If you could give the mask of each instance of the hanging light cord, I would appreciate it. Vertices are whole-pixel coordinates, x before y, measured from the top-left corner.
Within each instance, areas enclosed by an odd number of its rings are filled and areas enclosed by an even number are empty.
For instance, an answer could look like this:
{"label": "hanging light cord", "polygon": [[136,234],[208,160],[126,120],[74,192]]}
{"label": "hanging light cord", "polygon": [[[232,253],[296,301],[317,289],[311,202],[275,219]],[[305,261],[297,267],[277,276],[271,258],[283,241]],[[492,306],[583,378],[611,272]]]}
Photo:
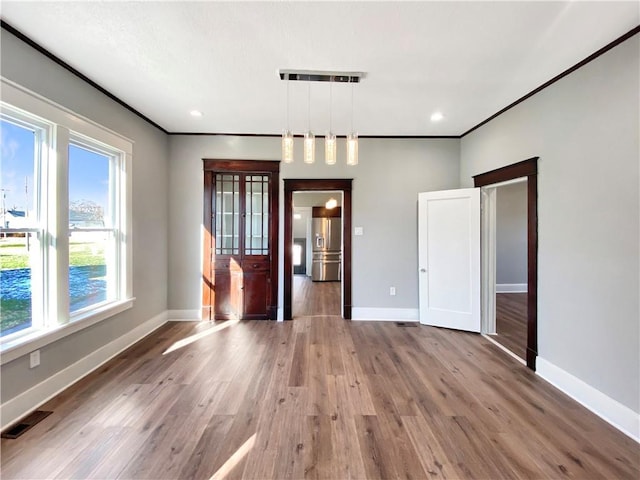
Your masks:
{"label": "hanging light cord", "polygon": [[351,108],[351,133],[353,133],[353,121],[354,103],[354,85],[352,81],[351,83]]}
{"label": "hanging light cord", "polygon": [[329,133],[332,133],[332,84],[333,82],[331,81],[329,82],[330,86],[330,118]]}
{"label": "hanging light cord", "polygon": [[290,111],[289,94],[289,79],[287,75],[287,86],[286,93],[287,97],[286,108],[286,120],[287,132],[289,131],[290,127],[290,114],[289,109]]}
{"label": "hanging light cord", "polygon": [[311,112],[310,105],[310,87],[311,83],[309,81],[308,86],[308,130],[310,133],[310,116],[311,118],[310,110]]}

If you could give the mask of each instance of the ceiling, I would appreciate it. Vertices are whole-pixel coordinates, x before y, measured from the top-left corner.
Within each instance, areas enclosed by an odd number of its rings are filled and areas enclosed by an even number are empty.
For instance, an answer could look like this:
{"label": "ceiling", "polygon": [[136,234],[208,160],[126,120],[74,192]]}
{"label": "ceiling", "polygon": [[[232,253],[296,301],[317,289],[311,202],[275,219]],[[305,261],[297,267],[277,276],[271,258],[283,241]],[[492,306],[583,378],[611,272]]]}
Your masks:
{"label": "ceiling", "polygon": [[[289,128],[299,134],[310,128],[319,136],[328,131],[331,113],[333,132],[341,136],[353,129],[361,135],[392,136],[422,136],[459,135],[640,24],[640,3],[636,1],[490,2],[170,2],[18,2],[2,0],[1,13],[3,20],[169,132],[280,134],[287,125],[287,82],[279,79],[278,69],[357,71],[367,74],[360,84],[289,82]],[[445,117],[439,122],[430,122],[431,114],[440,110]],[[197,108],[204,115],[194,119],[189,112]]]}

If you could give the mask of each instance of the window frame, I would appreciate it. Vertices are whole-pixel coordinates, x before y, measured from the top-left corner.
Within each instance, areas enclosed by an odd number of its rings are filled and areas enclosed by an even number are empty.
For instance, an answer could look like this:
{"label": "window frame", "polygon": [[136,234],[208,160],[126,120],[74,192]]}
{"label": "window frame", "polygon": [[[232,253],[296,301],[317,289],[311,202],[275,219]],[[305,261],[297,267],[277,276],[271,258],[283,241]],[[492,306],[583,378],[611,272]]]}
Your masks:
{"label": "window frame", "polygon": [[[65,108],[6,79],[0,78],[2,93],[0,104],[1,112],[28,125],[45,126],[49,137],[41,143],[42,170],[38,181],[34,177],[34,188],[38,188],[39,221],[42,268],[44,277],[43,308],[43,325],[37,328],[32,327],[0,338],[0,366],[34,350],[109,318],[132,307],[134,300],[132,282],[132,184],[131,171],[133,144],[131,140]],[[117,298],[69,314],[69,235],[74,230],[69,228],[68,151],[70,144],[87,144],[94,149],[118,156],[114,161],[117,169],[117,219],[116,232],[118,277]]]}

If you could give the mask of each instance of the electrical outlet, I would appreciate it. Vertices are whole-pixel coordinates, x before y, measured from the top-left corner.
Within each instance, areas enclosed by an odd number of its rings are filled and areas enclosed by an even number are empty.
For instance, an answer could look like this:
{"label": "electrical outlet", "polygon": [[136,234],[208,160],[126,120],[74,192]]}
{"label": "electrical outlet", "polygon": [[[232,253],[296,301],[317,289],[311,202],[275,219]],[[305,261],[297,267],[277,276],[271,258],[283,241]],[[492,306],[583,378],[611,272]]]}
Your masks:
{"label": "electrical outlet", "polygon": [[394,287],[390,287],[390,289],[389,293],[391,296],[395,296],[396,294],[396,288]]}
{"label": "electrical outlet", "polygon": [[40,350],[35,350],[37,351],[33,351],[30,355],[30,367],[31,369],[36,367],[40,365]]}

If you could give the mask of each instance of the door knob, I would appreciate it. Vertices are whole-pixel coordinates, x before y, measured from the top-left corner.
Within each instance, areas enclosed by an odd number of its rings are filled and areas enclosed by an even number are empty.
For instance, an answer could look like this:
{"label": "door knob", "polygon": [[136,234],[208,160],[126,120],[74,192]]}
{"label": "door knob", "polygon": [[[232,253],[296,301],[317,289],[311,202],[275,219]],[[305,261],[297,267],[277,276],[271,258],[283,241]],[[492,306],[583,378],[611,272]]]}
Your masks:
{"label": "door knob", "polygon": [[425,273],[426,271],[426,269],[424,268],[420,268],[420,272]]}

